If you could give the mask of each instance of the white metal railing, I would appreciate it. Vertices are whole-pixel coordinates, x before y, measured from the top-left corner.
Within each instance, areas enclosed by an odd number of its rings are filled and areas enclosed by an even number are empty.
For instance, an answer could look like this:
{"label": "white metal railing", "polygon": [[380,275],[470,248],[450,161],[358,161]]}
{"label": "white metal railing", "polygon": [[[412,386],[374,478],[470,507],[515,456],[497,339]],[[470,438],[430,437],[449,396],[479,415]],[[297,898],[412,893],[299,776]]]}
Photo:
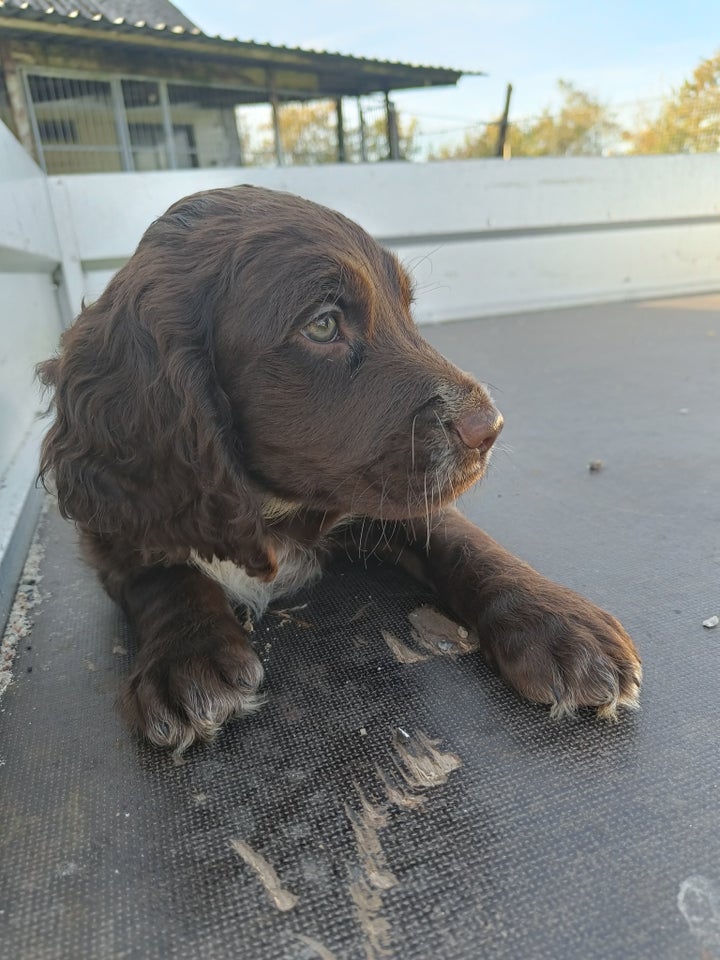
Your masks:
{"label": "white metal railing", "polygon": [[416,314],[421,323],[559,306],[709,290],[720,286],[720,155],[667,157],[593,158],[458,161],[430,164],[326,165],[319,167],[254,168],[184,171],[142,175],[72,176],[51,179],[50,186],[64,248],[72,251],[76,307],[80,296],[95,298],[112,274],[130,255],[147,225],[176,199],[199,190],[245,182],[297,193],[344,212],[398,252],[414,274],[418,287]]}
{"label": "white metal railing", "polygon": [[23,564],[41,499],[33,484],[37,470],[41,425],[35,420],[42,404],[34,379],[34,365],[55,350],[62,327],[57,290],[57,271],[62,259],[45,177],[4,126],[0,124],[0,344],[0,632],[12,601],[16,582]]}

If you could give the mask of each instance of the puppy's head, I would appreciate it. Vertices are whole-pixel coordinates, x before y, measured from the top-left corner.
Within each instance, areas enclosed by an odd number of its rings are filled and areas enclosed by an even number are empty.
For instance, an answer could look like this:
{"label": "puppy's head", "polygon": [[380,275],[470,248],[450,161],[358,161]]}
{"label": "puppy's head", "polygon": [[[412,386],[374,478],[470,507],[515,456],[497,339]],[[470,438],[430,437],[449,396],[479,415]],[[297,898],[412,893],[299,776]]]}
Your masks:
{"label": "puppy's head", "polygon": [[[291,195],[246,186],[205,192],[178,202],[148,229],[133,257],[65,336],[63,354],[42,367],[43,378],[54,386],[58,417],[45,444],[44,470],[54,470],[65,512],[103,532],[163,540],[163,534],[207,553],[230,553],[217,543],[235,523],[235,537],[250,538],[262,554],[263,531],[257,508],[266,495],[324,511],[393,520],[420,515],[454,499],[481,476],[503,421],[483,388],[428,346],[411,318],[412,284],[397,259],[354,223],[334,211]],[[139,520],[134,525],[123,501],[131,500]],[[191,527],[198,515],[204,516],[202,532]]]}
{"label": "puppy's head", "polygon": [[258,484],[278,497],[320,509],[390,519],[412,516],[454,499],[481,476],[503,422],[483,387],[442,357],[420,335],[411,317],[412,283],[397,259],[357,225],[334,211],[291,195],[246,187],[207,194],[171,209],[162,225],[187,223],[188,243],[195,229],[216,234],[215,244],[226,244],[234,264],[232,280],[215,318],[215,354],[219,380],[231,403],[234,430],[243,445],[245,467]]}

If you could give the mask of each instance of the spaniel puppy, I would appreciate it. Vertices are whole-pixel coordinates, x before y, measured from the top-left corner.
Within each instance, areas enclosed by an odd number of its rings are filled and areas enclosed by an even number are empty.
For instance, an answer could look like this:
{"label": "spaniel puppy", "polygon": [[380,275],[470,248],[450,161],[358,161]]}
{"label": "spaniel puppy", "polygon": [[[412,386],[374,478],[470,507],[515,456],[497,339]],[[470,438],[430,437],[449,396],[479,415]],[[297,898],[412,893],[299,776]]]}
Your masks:
{"label": "spaniel puppy", "polygon": [[226,719],[256,707],[263,670],[231,602],[261,613],[270,600],[319,576],[322,565],[353,540],[358,552],[382,542],[389,558],[432,585],[444,605],[479,634],[484,654],[510,685],[531,701],[550,704],[558,714],[589,705],[608,717],[637,703],[641,672],[634,644],[614,618],[570,590],[550,582],[501,547],[452,507],[456,498],[482,476],[503,421],[483,387],[436,352],[420,335],[411,317],[412,285],[397,259],[354,223],[335,212],[292,195],[245,186],[203,192],[180,201],[149,227],[132,258],[63,336],[61,354],[39,366],[41,379],[54,390],[55,420],[45,439],[40,476],[53,477],[62,514],[76,521],[86,554],[108,592],[126,610],[141,647],[121,699],[131,724],[157,745],[181,749],[213,736]]}

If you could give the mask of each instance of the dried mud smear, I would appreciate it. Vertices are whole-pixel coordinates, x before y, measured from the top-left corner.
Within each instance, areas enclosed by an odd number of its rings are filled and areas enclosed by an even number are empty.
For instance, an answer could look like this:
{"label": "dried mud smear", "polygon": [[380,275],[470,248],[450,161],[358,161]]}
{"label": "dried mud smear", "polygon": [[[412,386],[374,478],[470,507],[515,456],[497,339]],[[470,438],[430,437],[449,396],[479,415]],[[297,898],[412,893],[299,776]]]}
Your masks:
{"label": "dried mud smear", "polygon": [[274,868],[263,856],[255,851],[244,841],[237,839],[230,839],[230,846],[256,874],[277,909],[284,912],[292,909],[298,904],[298,897],[282,886],[281,882]]}
{"label": "dried mud smear", "polygon": [[431,739],[420,730],[413,737],[396,736],[394,745],[399,761],[397,767],[406,785],[412,790],[423,790],[440,786],[447,782],[449,775],[461,766],[461,760],[455,753],[439,750],[440,741]]}
{"label": "dried mud smear", "polygon": [[19,644],[31,635],[33,624],[33,611],[43,598],[39,586],[42,577],[39,572],[46,548],[40,542],[37,532],[28,554],[0,646],[0,698],[12,680],[12,667]]}
{"label": "dried mud smear", "polygon": [[346,806],[345,810],[355,835],[361,874],[350,886],[349,891],[355,907],[356,914],[364,935],[366,960],[372,960],[389,954],[392,940],[389,922],[382,916],[382,892],[397,885],[397,879],[389,868],[380,840],[379,833],[389,823],[387,811],[380,805],[371,803],[358,787],[360,801],[358,811]]}
{"label": "dried mud smear", "polygon": [[306,935],[294,933],[294,938],[313,950],[321,960],[336,960],[335,955],[319,941],[312,937]]}
{"label": "dried mud smear", "polygon": [[381,843],[381,832],[391,823],[391,807],[397,807],[403,810],[417,808],[425,802],[428,791],[445,783],[452,772],[462,764],[457,754],[440,750],[440,741],[432,739],[421,731],[411,734],[398,729],[393,740],[393,769],[390,773],[376,766],[378,779],[387,799],[387,804],[371,802],[358,787],[359,803],[353,808],[346,806],[345,810],[354,834],[358,857],[359,874],[350,885],[349,891],[355,907],[356,915],[363,932],[366,960],[373,960],[392,955],[392,930],[382,912],[384,892],[397,885],[398,881],[391,869]]}
{"label": "dried mud smear", "polygon": [[392,653],[396,661],[405,664],[412,664],[426,661],[430,658],[428,654],[425,654],[413,649],[407,645],[397,636],[386,630],[382,630],[382,636]]}
{"label": "dried mud smear", "polygon": [[408,618],[412,627],[412,638],[416,645],[422,650],[435,655],[461,656],[475,651],[479,645],[479,638],[475,632],[467,629],[430,606],[421,606],[410,612]]}
{"label": "dried mud smear", "polygon": [[382,630],[382,636],[397,662],[410,665],[428,661],[432,656],[459,657],[477,650],[480,641],[476,633],[459,624],[430,606],[421,606],[407,614],[411,625],[411,643],[406,642],[388,630]]}

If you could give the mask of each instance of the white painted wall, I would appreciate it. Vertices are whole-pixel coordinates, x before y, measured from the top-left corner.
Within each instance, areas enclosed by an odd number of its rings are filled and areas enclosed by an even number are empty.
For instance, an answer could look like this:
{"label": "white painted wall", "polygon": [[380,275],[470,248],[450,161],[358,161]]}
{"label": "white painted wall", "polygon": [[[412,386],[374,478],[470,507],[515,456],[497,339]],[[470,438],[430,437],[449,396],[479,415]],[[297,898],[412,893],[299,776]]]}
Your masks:
{"label": "white painted wall", "polygon": [[464,318],[565,305],[720,289],[720,156],[695,156],[628,158],[515,159],[508,163],[492,160],[421,164],[338,165],[309,168],[246,168],[52,178],[50,185],[63,241],[81,267],[77,283],[87,297],[96,297],[117,267],[127,259],[147,225],[177,199],[198,190],[247,182],[300,194],[344,212],[397,252],[413,271],[418,284],[417,318],[422,322]]}
{"label": "white painted wall", "polygon": [[35,421],[42,404],[34,378],[34,365],[55,351],[61,328],[59,304],[53,275],[61,256],[45,177],[5,127],[0,123],[0,629],[4,623],[41,500],[33,485],[37,472],[39,441],[42,426]]}

